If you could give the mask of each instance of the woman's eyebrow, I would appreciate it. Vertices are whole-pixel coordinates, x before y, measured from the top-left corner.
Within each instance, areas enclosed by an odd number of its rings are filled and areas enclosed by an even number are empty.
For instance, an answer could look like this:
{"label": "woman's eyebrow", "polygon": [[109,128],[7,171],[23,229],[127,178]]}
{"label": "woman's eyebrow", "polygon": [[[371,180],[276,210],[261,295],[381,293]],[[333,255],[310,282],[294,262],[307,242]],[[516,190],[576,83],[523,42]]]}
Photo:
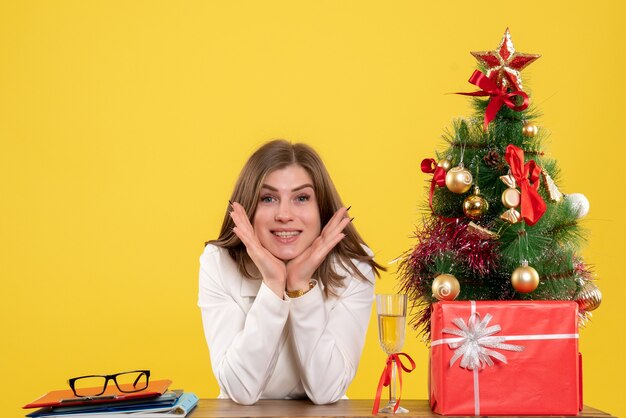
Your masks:
{"label": "woman's eyebrow", "polygon": [[[313,185],[308,183],[301,185],[293,189],[292,188],[292,192],[295,192],[303,189],[309,187],[313,189],[314,189]],[[276,192],[280,191],[276,188],[267,184],[264,184],[260,187],[266,189]]]}
{"label": "woman's eyebrow", "polygon": [[303,189],[309,187],[313,189],[313,185],[306,183],[308,184],[304,184],[293,189],[292,188],[292,192],[298,191]]}
{"label": "woman's eyebrow", "polygon": [[264,184],[260,187],[266,189],[267,189],[271,191],[277,192],[278,190],[278,189],[272,186],[265,184]]}

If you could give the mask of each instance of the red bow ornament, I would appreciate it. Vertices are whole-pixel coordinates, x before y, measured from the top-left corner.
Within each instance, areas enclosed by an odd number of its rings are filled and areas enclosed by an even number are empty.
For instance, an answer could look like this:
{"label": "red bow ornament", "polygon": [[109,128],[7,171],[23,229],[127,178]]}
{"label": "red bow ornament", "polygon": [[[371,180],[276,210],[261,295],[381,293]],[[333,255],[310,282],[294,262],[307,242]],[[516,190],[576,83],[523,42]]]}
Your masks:
{"label": "red bow ornament", "polygon": [[515,179],[521,191],[521,217],[528,225],[532,226],[542,217],[546,210],[547,206],[538,192],[541,169],[533,159],[524,164],[524,151],[516,146],[509,144],[505,153],[505,159],[509,165],[511,174]]}
{"label": "red bow ornament", "polygon": [[426,158],[421,163],[421,171],[424,173],[432,173],[433,177],[431,183],[430,196],[429,201],[432,210],[432,199],[434,192],[436,186],[442,187],[445,186],[445,182],[446,172],[443,168],[439,166],[435,160],[431,158]]}
{"label": "red bow ornament", "polygon": [[[443,187],[445,186],[446,172],[443,168],[439,166],[435,160],[431,158],[426,158],[421,163],[421,171],[425,173],[432,173],[433,177],[431,181],[431,185],[429,195],[429,205],[433,214],[435,214],[433,207],[433,199],[434,193],[436,186]],[[438,215],[441,219],[447,222],[451,222],[456,220],[456,218],[449,218]]]}
{"label": "red bow ornament", "polygon": [[[508,92],[506,86],[499,87],[494,80],[489,78],[476,69],[468,81],[481,89],[481,91],[466,93],[455,93],[458,94],[472,96],[491,96],[485,112],[484,127],[486,131],[488,125],[495,117],[502,106],[505,105],[515,111],[521,111],[526,109],[529,104],[529,98],[527,94],[520,90],[515,90]],[[517,106],[512,99],[516,96],[523,97],[523,103]]]}

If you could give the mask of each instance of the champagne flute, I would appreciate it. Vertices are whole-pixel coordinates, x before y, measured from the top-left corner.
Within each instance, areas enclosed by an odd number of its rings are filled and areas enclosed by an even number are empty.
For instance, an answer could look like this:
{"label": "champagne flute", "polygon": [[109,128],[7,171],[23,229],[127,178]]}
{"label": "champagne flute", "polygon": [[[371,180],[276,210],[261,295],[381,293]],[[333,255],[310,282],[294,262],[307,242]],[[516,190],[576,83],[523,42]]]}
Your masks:
{"label": "champagne flute", "polygon": [[[383,350],[389,355],[399,353],[404,343],[405,338],[406,316],[407,295],[403,294],[377,294],[376,297],[379,332],[379,341]],[[396,396],[397,364],[393,359],[391,381],[389,387],[389,401],[387,405],[379,410],[379,413],[394,413],[394,409],[396,402]],[[405,413],[410,412],[405,408],[399,406],[396,413]]]}

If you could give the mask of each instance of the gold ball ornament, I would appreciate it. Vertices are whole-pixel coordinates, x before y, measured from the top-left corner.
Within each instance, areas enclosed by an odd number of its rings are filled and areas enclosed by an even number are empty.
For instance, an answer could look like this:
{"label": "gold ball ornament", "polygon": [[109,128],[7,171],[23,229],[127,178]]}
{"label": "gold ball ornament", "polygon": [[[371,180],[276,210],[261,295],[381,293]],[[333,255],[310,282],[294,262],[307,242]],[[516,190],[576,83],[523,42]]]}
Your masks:
{"label": "gold ball ornament", "polygon": [[524,293],[529,293],[535,290],[539,283],[539,274],[533,267],[529,266],[527,262],[524,262],[522,265],[514,270],[511,276],[511,282],[513,287],[517,292]]}
{"label": "gold ball ornament", "polygon": [[592,311],[598,308],[602,301],[602,296],[601,292],[597,286],[591,282],[586,282],[582,287],[577,294],[574,299],[578,304],[582,312],[583,311]]}
{"label": "gold ball ornament", "polygon": [[451,161],[448,159],[446,158],[438,162],[437,166],[441,168],[445,171],[447,172],[451,167]]}
{"label": "gold ball ornament", "polygon": [[441,274],[434,279],[432,285],[432,296],[441,301],[451,301],[455,299],[459,295],[460,291],[460,285],[457,279],[453,275],[449,274]]}
{"label": "gold ball ornament", "polygon": [[470,219],[475,220],[479,219],[486,214],[489,208],[488,201],[481,195],[478,187],[475,187],[474,194],[469,196],[464,200],[463,205],[463,210],[466,217]]}
{"label": "gold ball ornament", "polygon": [[473,179],[472,174],[460,164],[459,166],[449,169],[446,175],[445,182],[446,186],[450,191],[454,193],[461,194],[466,193],[471,187]]}
{"label": "gold ball ornament", "polygon": [[536,125],[529,123],[525,123],[522,129],[522,135],[526,137],[533,138],[538,132],[538,128]]}

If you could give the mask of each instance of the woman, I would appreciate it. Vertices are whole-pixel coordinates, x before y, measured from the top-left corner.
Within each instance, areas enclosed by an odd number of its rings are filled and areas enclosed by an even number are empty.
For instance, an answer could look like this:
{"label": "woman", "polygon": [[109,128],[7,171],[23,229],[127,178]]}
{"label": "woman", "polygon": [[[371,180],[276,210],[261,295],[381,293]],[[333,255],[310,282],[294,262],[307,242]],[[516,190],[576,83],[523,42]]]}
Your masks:
{"label": "woman", "polygon": [[239,176],[218,239],[209,242],[200,258],[199,302],[213,369],[221,390],[219,398],[229,398],[241,404],[254,404],[259,398],[281,399],[308,398],[316,404],[332,403],[343,397],[356,372],[369,320],[374,291],[374,277],[381,269],[355,229],[318,154],[309,146],[276,139],[264,145],[250,157]]}

